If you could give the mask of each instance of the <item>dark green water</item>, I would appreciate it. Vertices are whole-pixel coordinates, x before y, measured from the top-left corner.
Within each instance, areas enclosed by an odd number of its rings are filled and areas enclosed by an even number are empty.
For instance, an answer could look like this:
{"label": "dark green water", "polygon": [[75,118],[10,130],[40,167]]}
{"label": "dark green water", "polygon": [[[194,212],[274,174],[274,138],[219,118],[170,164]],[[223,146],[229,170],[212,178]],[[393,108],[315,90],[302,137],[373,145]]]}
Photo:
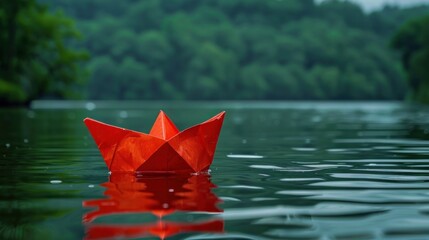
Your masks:
{"label": "dark green water", "polygon": [[[101,102],[97,103],[51,102],[38,102],[30,109],[0,109],[0,239],[80,239],[99,232],[118,239],[125,236],[146,239],[156,239],[161,233],[169,232],[173,239],[429,239],[429,108],[398,103],[248,103],[244,102],[198,103]],[[83,118],[90,117],[115,125],[144,132],[148,131],[160,109],[164,109],[180,129],[199,123],[223,110],[227,111],[210,176],[198,180],[169,178],[166,190],[152,179],[142,179],[138,185],[109,183],[109,175],[97,148],[82,122]],[[157,193],[165,190],[176,191],[168,195],[187,208],[177,206],[177,211],[158,219],[151,210],[157,205],[149,205],[150,201],[158,201],[164,207],[172,209],[172,203]],[[87,215],[98,211],[88,203],[98,200],[101,207],[117,206],[115,210],[91,220]],[[212,211],[217,206],[222,212]]]}

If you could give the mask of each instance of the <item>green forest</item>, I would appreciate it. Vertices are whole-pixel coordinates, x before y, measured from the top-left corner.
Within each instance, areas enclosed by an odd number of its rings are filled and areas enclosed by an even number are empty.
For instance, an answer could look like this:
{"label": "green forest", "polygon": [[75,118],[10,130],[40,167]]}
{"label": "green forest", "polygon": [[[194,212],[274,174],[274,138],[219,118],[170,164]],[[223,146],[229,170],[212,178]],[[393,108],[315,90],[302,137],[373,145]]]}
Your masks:
{"label": "green forest", "polygon": [[71,48],[68,43],[73,39],[77,39],[80,35],[79,31],[75,28],[74,21],[60,12],[51,13],[46,6],[39,4],[34,0],[15,0],[11,1],[0,1],[0,105],[20,104],[27,103],[33,99],[46,98],[77,98],[85,85],[88,76],[81,64],[88,58],[88,53]]}
{"label": "green forest", "polygon": [[[26,99],[45,98],[63,98],[78,97],[70,93],[70,89],[78,89],[84,99],[151,99],[174,100],[262,99],[315,100],[398,99],[425,94],[416,93],[422,84],[408,87],[415,77],[408,74],[410,61],[405,55],[410,56],[416,48],[407,48],[407,30],[397,31],[409,21],[429,14],[429,6],[402,8],[387,6],[380,10],[367,13],[358,5],[347,1],[332,0],[316,3],[312,0],[158,0],[39,0],[37,4],[48,6],[50,12],[60,19],[72,18],[76,26],[69,26],[81,34],[80,40],[66,38],[63,49],[68,48],[77,50],[67,52],[77,54],[67,60],[80,67],[79,71],[70,71],[63,74],[41,75],[41,79],[53,82],[44,93],[30,95]],[[70,82],[69,77],[79,79],[86,76],[86,81],[78,80]],[[49,48],[44,54],[55,54]],[[85,58],[83,49],[91,58]],[[41,37],[34,31],[34,37]]]}

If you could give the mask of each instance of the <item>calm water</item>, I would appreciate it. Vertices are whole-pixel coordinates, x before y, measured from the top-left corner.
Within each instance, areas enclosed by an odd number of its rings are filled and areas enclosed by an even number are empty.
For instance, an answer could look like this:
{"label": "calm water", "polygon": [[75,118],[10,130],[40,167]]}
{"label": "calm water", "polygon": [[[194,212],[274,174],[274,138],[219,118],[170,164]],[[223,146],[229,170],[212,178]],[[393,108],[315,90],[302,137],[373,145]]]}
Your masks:
{"label": "calm water", "polygon": [[[156,239],[163,236],[169,239],[429,239],[429,108],[399,103],[255,103],[150,103],[128,102],[72,103],[38,102],[30,109],[2,109],[0,121],[0,239],[77,239],[98,237]],[[196,124],[223,110],[227,113],[210,175],[131,178],[127,176],[109,176],[100,154],[82,121],[85,116],[135,130],[148,131],[160,109],[164,109],[180,129]]]}

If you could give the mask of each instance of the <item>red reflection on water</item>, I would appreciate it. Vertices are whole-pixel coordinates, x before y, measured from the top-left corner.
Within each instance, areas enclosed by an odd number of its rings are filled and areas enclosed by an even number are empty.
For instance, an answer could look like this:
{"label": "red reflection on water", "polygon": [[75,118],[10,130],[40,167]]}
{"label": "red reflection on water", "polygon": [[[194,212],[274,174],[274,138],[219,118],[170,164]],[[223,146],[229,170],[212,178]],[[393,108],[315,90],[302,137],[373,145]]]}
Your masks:
{"label": "red reflection on water", "polygon": [[224,224],[222,220],[214,220],[200,223],[184,224],[163,221],[161,220],[156,223],[151,224],[129,225],[125,226],[115,225],[95,225],[87,227],[87,232],[86,239],[100,239],[113,238],[115,239],[119,237],[132,238],[136,238],[150,235],[153,236],[157,236],[162,239],[175,235],[179,233],[188,232],[214,232],[218,233],[223,232]]}
{"label": "red reflection on water", "polygon": [[[177,223],[165,221],[161,218],[176,211],[193,212],[200,212],[219,213],[223,211],[216,206],[221,201],[211,190],[216,187],[210,180],[208,174],[194,175],[157,175],[136,177],[134,173],[115,173],[110,176],[110,181],[101,185],[106,188],[105,195],[108,198],[83,201],[83,206],[97,208],[87,213],[83,217],[87,232],[86,239],[106,238],[129,237],[140,237],[148,235],[153,235],[162,238],[185,232],[223,232],[223,220],[216,219],[211,221],[191,223]],[[91,222],[100,217],[115,214],[131,214],[141,213],[151,213],[158,216],[158,221],[154,223],[142,224],[96,224]]]}

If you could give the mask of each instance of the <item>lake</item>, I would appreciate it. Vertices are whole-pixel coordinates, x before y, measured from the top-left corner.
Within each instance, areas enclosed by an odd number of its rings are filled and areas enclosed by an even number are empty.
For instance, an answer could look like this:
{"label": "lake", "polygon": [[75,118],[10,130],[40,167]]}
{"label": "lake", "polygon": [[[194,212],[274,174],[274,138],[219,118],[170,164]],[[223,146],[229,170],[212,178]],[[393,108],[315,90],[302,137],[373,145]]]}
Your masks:
{"label": "lake", "polygon": [[[94,239],[98,238],[181,239],[419,239],[429,239],[429,107],[395,102],[139,102],[57,102],[41,101],[32,104],[31,108],[0,109],[0,190],[0,239]],[[144,132],[149,131],[160,109],[164,110],[181,130],[206,120],[223,110],[227,113],[219,140],[210,175],[174,176],[110,176],[98,149],[82,121],[87,116],[113,125]]]}

